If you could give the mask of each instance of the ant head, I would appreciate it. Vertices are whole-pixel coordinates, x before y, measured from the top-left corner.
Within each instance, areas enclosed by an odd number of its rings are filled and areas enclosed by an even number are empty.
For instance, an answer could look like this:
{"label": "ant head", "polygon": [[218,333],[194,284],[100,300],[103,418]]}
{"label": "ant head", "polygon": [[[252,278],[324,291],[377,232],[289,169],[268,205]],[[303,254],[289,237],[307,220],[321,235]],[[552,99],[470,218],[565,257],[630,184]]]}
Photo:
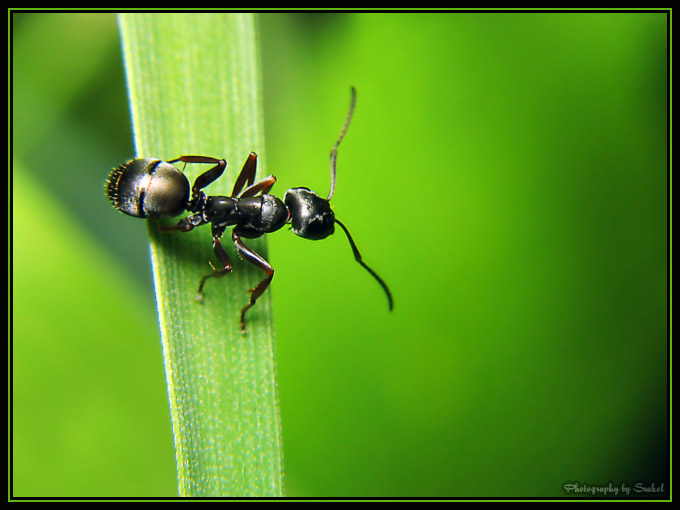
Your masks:
{"label": "ant head", "polygon": [[295,234],[301,237],[312,240],[318,240],[323,239],[334,233],[334,228],[335,216],[331,208],[328,200],[323,198],[316,193],[304,187],[288,189],[284,196],[284,201],[289,210],[292,224],[292,229]]}
{"label": "ant head", "polygon": [[346,132],[353,114],[356,100],[356,91],[352,86],[350,108],[341,133],[331,151],[330,157],[331,177],[331,184],[328,198],[323,198],[316,193],[307,188],[302,187],[290,189],[284,194],[284,201],[290,212],[293,233],[306,239],[317,240],[323,239],[334,233],[335,224],[339,225],[346,235],[354,255],[356,261],[369,272],[374,279],[381,285],[387,297],[389,309],[393,310],[393,301],[391,293],[384,281],[364,262],[356,245],[346,226],[336,218],[330,206],[330,201],[334,192],[336,177],[337,149]]}
{"label": "ant head", "polygon": [[352,117],[356,100],[356,91],[352,86],[350,107],[345,122],[338,138],[331,151],[330,158],[331,182],[330,190],[327,198],[323,198],[316,193],[305,187],[289,189],[284,196],[284,201],[289,210],[292,223],[292,229],[295,234],[306,239],[315,240],[323,239],[334,233],[336,220],[330,205],[330,201],[334,192],[336,177],[336,164],[338,147],[346,132]]}

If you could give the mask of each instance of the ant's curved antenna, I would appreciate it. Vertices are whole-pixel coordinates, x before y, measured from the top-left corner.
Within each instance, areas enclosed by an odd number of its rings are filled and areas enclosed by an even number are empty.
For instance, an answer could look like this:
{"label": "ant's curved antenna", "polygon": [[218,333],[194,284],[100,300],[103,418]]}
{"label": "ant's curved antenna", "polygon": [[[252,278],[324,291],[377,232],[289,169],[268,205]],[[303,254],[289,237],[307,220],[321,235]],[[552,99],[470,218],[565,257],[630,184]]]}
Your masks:
{"label": "ant's curved antenna", "polygon": [[336,164],[338,147],[346,132],[350,123],[354,110],[356,102],[356,91],[354,87],[351,87],[351,99],[349,111],[343,127],[338,138],[333,147],[330,154],[331,182],[331,187],[327,199],[329,202],[334,192],[336,177]]}
{"label": "ant's curved antenna", "polygon": [[393,299],[390,291],[386,284],[367,264],[363,262],[361,255],[354,241],[345,225],[335,218],[334,220],[344,231],[352,248],[356,261],[366,269],[377,281],[382,287],[386,294],[388,301],[390,311],[393,311]]}

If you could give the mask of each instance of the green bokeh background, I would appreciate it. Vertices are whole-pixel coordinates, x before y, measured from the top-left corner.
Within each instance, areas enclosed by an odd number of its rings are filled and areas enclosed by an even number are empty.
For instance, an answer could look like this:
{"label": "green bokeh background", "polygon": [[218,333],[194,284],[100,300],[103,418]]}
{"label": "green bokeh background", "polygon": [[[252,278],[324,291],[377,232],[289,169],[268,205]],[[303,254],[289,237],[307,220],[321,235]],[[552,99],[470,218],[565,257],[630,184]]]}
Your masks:
{"label": "green bokeh background", "polygon": [[[390,284],[396,307],[390,315],[380,288],[354,261],[341,235],[315,244],[283,230],[268,237],[270,259],[277,271],[272,288],[288,496],[564,496],[564,482],[668,484],[668,331],[667,16],[663,14],[363,14],[267,14],[260,17],[268,169],[280,178],[275,191],[301,185],[328,192],[328,154],[344,118],[352,85],[358,89],[357,112],[339,154],[334,210],[352,232],[366,260]],[[115,214],[104,197],[102,183],[109,169],[134,154],[115,15],[111,14],[22,14],[12,16],[12,438],[12,492],[14,496],[172,496],[177,494],[172,436],[149,266],[145,224]],[[240,161],[244,155],[217,155]]]}

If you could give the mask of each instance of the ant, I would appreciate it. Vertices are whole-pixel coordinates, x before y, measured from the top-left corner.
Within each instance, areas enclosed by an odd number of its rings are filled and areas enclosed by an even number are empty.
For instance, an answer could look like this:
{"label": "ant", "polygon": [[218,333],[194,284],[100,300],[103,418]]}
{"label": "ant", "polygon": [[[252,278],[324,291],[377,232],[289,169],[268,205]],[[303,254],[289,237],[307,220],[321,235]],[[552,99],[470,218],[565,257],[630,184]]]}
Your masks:
{"label": "ant", "polygon": [[[384,281],[364,261],[346,226],[338,220],[329,204],[335,188],[337,151],[351,120],[356,102],[356,91],[352,87],[350,108],[342,130],[330,153],[331,184],[327,199],[305,187],[292,188],[286,191],[282,200],[268,193],[276,182],[276,177],[272,175],[254,183],[258,155],[252,152],[248,156],[229,196],[207,196],[202,190],[221,176],[227,165],[226,160],[206,156],[186,155],[166,162],[155,158],[134,159],[116,168],[110,173],[106,185],[106,194],[116,209],[130,216],[157,219],[177,216],[186,211],[192,214],[183,218],[174,226],[158,226],[159,230],[188,232],[199,226],[211,223],[213,248],[222,268],[202,277],[198,291],[198,300],[202,300],[204,285],[209,278],[221,276],[232,271],[232,265],[228,255],[221,243],[221,238],[227,226],[233,226],[232,239],[240,256],[265,273],[265,278],[250,291],[250,301],[241,311],[240,322],[242,333],[246,332],[245,315],[269,286],[275,271],[266,259],[245,245],[242,238],[254,238],[279,230],[290,220],[294,234],[307,239],[320,240],[333,234],[336,223],[345,233],[357,262],[366,269],[381,286],[387,296],[389,309],[393,309],[392,295]],[[173,164],[177,162],[215,165],[196,178],[190,190],[188,178]]]}

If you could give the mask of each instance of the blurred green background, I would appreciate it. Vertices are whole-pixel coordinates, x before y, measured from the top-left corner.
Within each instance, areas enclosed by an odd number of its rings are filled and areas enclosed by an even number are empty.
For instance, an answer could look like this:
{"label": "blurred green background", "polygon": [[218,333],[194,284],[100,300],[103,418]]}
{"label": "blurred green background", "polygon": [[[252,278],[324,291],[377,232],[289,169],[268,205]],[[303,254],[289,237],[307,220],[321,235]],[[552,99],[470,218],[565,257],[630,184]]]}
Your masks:
{"label": "blurred green background", "polygon": [[[334,209],[353,234],[365,260],[391,285],[396,309],[389,315],[381,288],[357,265],[343,236],[312,244],[284,230],[269,236],[269,258],[277,271],[273,286],[287,496],[563,496],[563,483],[665,483],[668,488],[667,246],[667,18],[665,14],[362,14],[265,14],[260,17],[268,169],[279,177],[275,192],[301,185],[328,192],[328,154],[345,117],[351,85],[358,89],[357,111],[339,154]],[[14,496],[172,496],[177,494],[173,446],[144,224],[115,213],[102,193],[108,169],[134,155],[116,20],[114,14],[20,14],[12,14],[12,444],[12,492]],[[244,155],[217,155],[241,161]]]}

